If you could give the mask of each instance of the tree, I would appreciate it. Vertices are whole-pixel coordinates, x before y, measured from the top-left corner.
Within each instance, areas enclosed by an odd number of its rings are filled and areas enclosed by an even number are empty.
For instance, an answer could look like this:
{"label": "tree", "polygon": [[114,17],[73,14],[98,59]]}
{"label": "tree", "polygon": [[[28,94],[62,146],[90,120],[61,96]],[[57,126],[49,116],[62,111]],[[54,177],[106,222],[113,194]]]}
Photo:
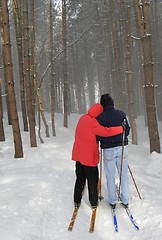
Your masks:
{"label": "tree", "polygon": [[62,41],[63,55],[62,59],[63,63],[63,72],[64,86],[63,90],[64,94],[63,93],[64,97],[64,127],[68,127],[68,89],[67,72],[67,47],[66,30],[66,0],[62,0]]}
{"label": "tree", "polygon": [[16,103],[14,86],[13,73],[12,65],[11,50],[10,36],[9,19],[9,14],[8,10],[7,1],[6,0],[2,0],[0,1],[0,5],[2,12],[2,32],[3,30],[2,38],[4,49],[3,48],[4,53],[3,56],[4,70],[4,74],[7,90],[8,98],[9,108],[11,119],[13,134],[15,150],[15,154],[14,157],[17,158],[22,158],[23,156],[23,150],[21,137],[19,123],[17,110]]}
{"label": "tree", "polygon": [[121,0],[120,0],[121,8],[122,19],[123,27],[123,32],[125,52],[126,76],[127,95],[128,97],[128,113],[130,124],[132,131],[132,142],[133,144],[137,144],[137,132],[135,116],[134,110],[135,112],[134,103],[134,95],[133,88],[134,90],[133,81],[132,66],[131,47],[130,25],[130,7],[129,7],[125,5],[125,1]]}
{"label": "tree", "polygon": [[25,0],[23,2],[23,18],[24,32],[23,30],[24,36],[24,66],[25,72],[26,90],[26,96],[27,108],[27,112],[29,120],[30,138],[30,143],[31,147],[36,147],[37,145],[36,141],[35,124],[35,119],[34,108],[32,105],[32,93],[30,75],[30,66],[29,47],[29,35],[28,16],[28,2],[29,1]]}
{"label": "tree", "polygon": [[19,71],[20,90],[21,101],[21,105],[22,117],[23,121],[24,131],[28,131],[28,125],[26,109],[25,92],[24,74],[23,69],[24,65],[23,60],[23,53],[22,38],[23,34],[22,29],[22,2],[19,0],[12,0],[13,4],[14,17],[16,36],[17,47],[18,53]]}
{"label": "tree", "polygon": [[0,77],[0,141],[5,141],[5,136],[3,124],[3,111],[2,96],[2,80]]}
{"label": "tree", "polygon": [[121,94],[122,91],[120,90],[119,86],[122,86],[120,76],[121,72],[120,63],[120,57],[121,59],[120,52],[120,41],[118,32],[119,32],[118,28],[118,24],[117,19],[115,13],[115,2],[111,0],[108,1],[109,7],[110,18],[111,24],[111,36],[112,34],[111,43],[111,47],[112,47],[111,51],[113,52],[112,54],[113,60],[112,58],[113,63],[113,67],[112,82],[113,96],[115,103],[115,105],[119,107],[120,108],[122,107],[121,104],[122,95]]}
{"label": "tree", "polygon": [[50,49],[51,49],[50,54],[50,58],[51,66],[50,64],[51,75],[50,73],[51,85],[50,89],[51,93],[51,112],[52,128],[52,132],[53,136],[56,136],[55,125],[54,113],[55,107],[55,83],[54,79],[55,81],[54,66],[54,55],[53,50],[54,52],[53,41],[53,21],[52,0],[50,0]]}
{"label": "tree", "polygon": [[[1,58],[2,54],[2,50],[0,45],[0,141],[5,141],[5,136],[3,124],[3,109],[2,94],[2,76],[1,78],[2,74],[2,56]],[[2,13],[1,9],[1,5],[0,8],[0,17],[1,15],[0,20],[0,29],[2,29],[2,16],[1,11]]]}
{"label": "tree", "polygon": [[150,4],[148,0],[144,0],[140,1],[136,0],[133,0],[135,13],[138,27],[139,27],[139,32],[142,45],[143,53],[143,60],[144,74],[145,86],[144,84],[145,93],[146,109],[148,125],[149,138],[150,142],[150,152],[156,151],[156,152],[160,153],[160,142],[157,123],[156,110],[154,93],[154,89],[153,68],[152,54],[151,39],[151,31],[149,5]]}

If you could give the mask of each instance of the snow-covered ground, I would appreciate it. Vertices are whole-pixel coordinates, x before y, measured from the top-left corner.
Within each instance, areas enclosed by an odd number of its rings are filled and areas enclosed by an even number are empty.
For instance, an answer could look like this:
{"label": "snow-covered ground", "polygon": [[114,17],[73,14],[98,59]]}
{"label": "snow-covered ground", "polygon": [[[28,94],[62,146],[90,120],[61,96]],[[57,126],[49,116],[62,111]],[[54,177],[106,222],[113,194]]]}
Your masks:
{"label": "snow-covered ground", "polygon": [[[76,124],[80,116],[74,114],[69,117],[69,128],[63,128],[63,116],[60,114],[56,114],[56,125],[57,137],[46,138],[44,132],[41,133],[45,143],[41,144],[38,139],[38,148],[30,148],[29,139],[29,133],[22,133],[24,149],[24,159],[14,159],[12,132],[11,126],[5,125],[6,141],[0,143],[0,240],[58,240],[112,240],[116,239],[125,240],[161,240],[162,230],[162,155],[155,153],[150,154],[147,130],[144,126],[143,117],[138,118],[138,145],[133,145],[129,144],[129,164],[133,174],[140,193],[143,199],[140,200],[130,175],[130,209],[139,226],[140,230],[136,231],[130,221],[123,208],[118,205],[116,209],[119,227],[119,232],[115,233],[113,229],[113,223],[110,209],[107,202],[107,193],[105,177],[103,170],[102,187],[102,194],[104,198],[98,206],[94,233],[88,233],[89,228],[91,212],[86,189],[85,190],[82,203],[72,232],[68,232],[67,230],[73,209],[73,191],[75,178],[74,163],[71,159],[71,153],[74,136],[74,132]],[[162,129],[160,125],[159,130],[162,140]],[[7,119],[3,121],[7,124]],[[50,116],[48,116],[49,120],[50,125]]]}

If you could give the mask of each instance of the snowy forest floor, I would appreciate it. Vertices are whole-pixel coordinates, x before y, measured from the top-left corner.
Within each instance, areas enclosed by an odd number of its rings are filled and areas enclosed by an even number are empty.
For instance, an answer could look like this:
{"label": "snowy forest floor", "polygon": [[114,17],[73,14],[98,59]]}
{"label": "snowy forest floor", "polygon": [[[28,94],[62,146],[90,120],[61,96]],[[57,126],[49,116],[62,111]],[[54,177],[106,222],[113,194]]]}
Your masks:
{"label": "snowy forest floor", "polygon": [[[113,229],[113,223],[110,208],[107,202],[107,192],[105,176],[103,170],[102,187],[102,194],[105,198],[98,205],[94,234],[88,232],[90,223],[91,211],[86,187],[82,203],[72,232],[68,232],[67,230],[73,209],[73,191],[75,179],[74,163],[71,159],[71,152],[74,139],[74,133],[76,124],[80,116],[73,114],[69,117],[69,128],[63,128],[63,118],[62,114],[56,114],[56,137],[45,138],[44,132],[41,133],[45,143],[41,144],[38,139],[38,148],[30,148],[29,139],[29,133],[22,132],[22,136],[24,152],[24,158],[20,159],[13,159],[14,154],[12,134],[12,127],[5,124],[6,141],[0,143],[0,191],[1,195],[0,200],[0,235],[1,240],[93,240],[113,240],[117,239],[124,240],[161,240],[162,228],[162,155],[154,152],[150,155],[149,150],[149,143],[147,130],[144,126],[143,118],[139,117],[137,122],[138,130],[138,145],[132,145],[130,138],[129,149],[129,164],[132,171],[141,195],[143,199],[140,200],[130,175],[130,208],[133,216],[136,220],[140,230],[136,231],[130,221],[123,208],[118,205],[116,209],[119,227],[119,232],[115,233]],[[159,131],[162,139],[162,127],[159,125]],[[47,119],[50,125],[50,114]]]}

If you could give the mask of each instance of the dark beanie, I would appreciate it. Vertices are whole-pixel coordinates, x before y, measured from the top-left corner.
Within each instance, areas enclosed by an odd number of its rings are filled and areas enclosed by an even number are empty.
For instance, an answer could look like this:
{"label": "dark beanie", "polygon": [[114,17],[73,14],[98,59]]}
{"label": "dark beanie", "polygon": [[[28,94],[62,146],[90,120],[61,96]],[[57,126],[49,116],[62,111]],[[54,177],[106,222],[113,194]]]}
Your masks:
{"label": "dark beanie", "polygon": [[110,106],[110,105],[114,106],[114,101],[112,97],[108,94],[103,94],[101,97],[100,102],[103,107]]}

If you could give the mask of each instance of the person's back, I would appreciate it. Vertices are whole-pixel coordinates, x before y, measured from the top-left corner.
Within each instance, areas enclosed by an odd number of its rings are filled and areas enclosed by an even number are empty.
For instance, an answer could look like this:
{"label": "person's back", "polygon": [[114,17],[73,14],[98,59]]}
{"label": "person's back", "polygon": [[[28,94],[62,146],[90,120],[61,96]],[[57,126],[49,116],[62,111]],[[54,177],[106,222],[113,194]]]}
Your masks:
{"label": "person's back", "polygon": [[[100,141],[100,145],[103,150],[104,167],[107,180],[107,186],[109,194],[109,203],[114,209],[116,205],[116,187],[115,182],[116,172],[116,168],[117,168],[119,176],[122,176],[121,181],[122,194],[119,196],[124,205],[124,206],[128,206],[129,197],[128,191],[129,193],[128,186],[128,178],[127,174],[128,170],[128,163],[127,159],[128,155],[127,150],[128,140],[128,136],[130,131],[130,127],[127,120],[126,115],[122,110],[116,110],[114,106],[114,102],[112,98],[109,94],[105,94],[101,96],[101,100],[100,102],[104,109],[103,113],[100,114],[97,118],[98,122],[102,125],[106,127],[110,127],[115,126],[124,125],[125,130],[124,134],[119,134],[115,136],[109,137],[97,137]],[[123,138],[124,135],[124,140]],[[122,164],[122,168],[121,167]],[[122,173],[121,170],[122,169]]]}
{"label": "person's back", "polygon": [[75,139],[72,151],[72,160],[76,161],[76,180],[74,190],[74,199],[75,207],[79,207],[81,202],[83,189],[84,189],[85,182],[87,178],[87,180],[89,195],[89,200],[92,207],[95,208],[97,207],[98,199],[97,185],[98,183],[98,167],[97,167],[99,160],[99,156],[98,143],[96,139],[96,135],[103,136],[110,136],[124,132],[122,126],[115,127],[109,128],[101,126],[95,118],[103,111],[103,107],[98,103],[96,103],[89,109],[88,113],[82,116],[79,120],[76,128],[75,135]]}
{"label": "person's back", "polygon": [[105,128],[99,124],[96,120],[96,117],[103,111],[103,107],[99,104],[94,104],[89,110],[87,114],[83,115],[79,120],[76,128],[75,135],[75,140],[72,153],[72,159],[81,163],[87,166],[97,166],[99,159],[98,143],[96,140],[96,135],[105,136],[109,136],[117,134],[123,132],[121,126],[122,124],[116,128],[112,127],[113,128]]}
{"label": "person's back", "polygon": [[[103,113],[100,114],[97,119],[101,125],[107,127],[118,126],[122,125],[126,120],[125,124],[126,128],[125,133],[124,145],[128,145],[128,137],[130,129],[126,118],[126,114],[122,111],[120,110],[116,110],[113,105],[109,105],[105,107]],[[119,134],[111,137],[101,138],[100,137],[101,147],[102,149],[107,148],[115,147],[118,146],[122,146],[123,136],[123,134]]]}

